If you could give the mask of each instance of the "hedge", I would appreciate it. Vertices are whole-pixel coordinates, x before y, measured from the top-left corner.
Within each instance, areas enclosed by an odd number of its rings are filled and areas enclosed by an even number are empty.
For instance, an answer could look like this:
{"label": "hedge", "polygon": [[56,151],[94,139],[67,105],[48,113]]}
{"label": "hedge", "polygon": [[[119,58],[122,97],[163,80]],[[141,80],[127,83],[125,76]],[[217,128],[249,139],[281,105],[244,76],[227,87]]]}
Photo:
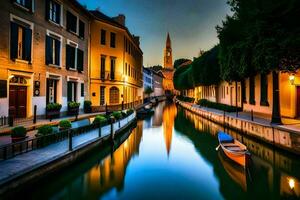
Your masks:
{"label": "hedge", "polygon": [[[236,107],[234,106],[232,106],[224,104],[213,102],[210,101],[206,99],[201,99],[196,103],[199,105],[205,107],[212,108],[225,111],[228,112],[236,112]],[[243,110],[239,107],[238,106],[238,111],[239,111]]]}

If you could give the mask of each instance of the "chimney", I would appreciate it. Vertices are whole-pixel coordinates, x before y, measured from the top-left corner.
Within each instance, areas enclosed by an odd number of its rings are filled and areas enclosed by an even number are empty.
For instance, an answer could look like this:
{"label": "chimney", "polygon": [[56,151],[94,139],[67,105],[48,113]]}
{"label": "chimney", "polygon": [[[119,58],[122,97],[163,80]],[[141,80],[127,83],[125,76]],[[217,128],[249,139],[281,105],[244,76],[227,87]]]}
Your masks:
{"label": "chimney", "polygon": [[140,44],[140,37],[138,36],[133,35],[134,40],[139,47]]}
{"label": "chimney", "polygon": [[124,26],[125,26],[125,15],[121,14],[117,15],[119,16],[113,17],[113,20]]}

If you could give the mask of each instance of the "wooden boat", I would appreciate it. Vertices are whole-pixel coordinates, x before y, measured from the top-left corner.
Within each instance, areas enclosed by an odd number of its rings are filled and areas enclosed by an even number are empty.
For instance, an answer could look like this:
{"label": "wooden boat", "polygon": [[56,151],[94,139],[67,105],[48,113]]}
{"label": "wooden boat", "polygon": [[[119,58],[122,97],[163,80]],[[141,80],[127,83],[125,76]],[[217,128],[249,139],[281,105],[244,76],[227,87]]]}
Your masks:
{"label": "wooden boat", "polygon": [[243,144],[238,141],[231,136],[225,133],[220,131],[218,134],[219,145],[222,149],[226,156],[235,162],[244,167],[246,167],[250,154],[247,150],[247,147]]}
{"label": "wooden boat", "polygon": [[228,175],[230,176],[232,180],[238,184],[244,191],[247,191],[247,182],[246,169],[239,165],[231,162],[229,159],[228,160],[220,150],[218,153],[218,155],[223,166]]}

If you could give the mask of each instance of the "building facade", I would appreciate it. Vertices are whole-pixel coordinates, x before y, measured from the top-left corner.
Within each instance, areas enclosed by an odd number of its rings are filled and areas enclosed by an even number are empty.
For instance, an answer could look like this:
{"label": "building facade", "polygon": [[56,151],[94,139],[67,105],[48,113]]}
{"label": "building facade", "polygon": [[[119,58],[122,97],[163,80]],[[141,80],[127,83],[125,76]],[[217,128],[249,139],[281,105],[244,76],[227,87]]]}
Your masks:
{"label": "building facade", "polygon": [[165,92],[163,88],[163,81],[164,77],[162,73],[160,71],[158,72],[153,71],[153,91],[154,91],[153,93],[155,97],[165,95]]}
{"label": "building facade", "polygon": [[150,88],[153,89],[153,74],[152,70],[145,67],[143,67],[143,84],[144,92],[146,88]]}
{"label": "building facade", "polygon": [[81,107],[85,98],[88,99],[88,67],[89,21],[90,15],[76,0],[16,0],[12,1],[1,1],[0,24],[0,85],[0,115],[6,116],[10,115],[19,118],[27,118],[32,116],[34,105],[37,105],[37,115],[45,115],[46,105],[50,103],[58,103],[62,104],[62,112],[67,111],[67,103],[71,101],[81,102]]}
{"label": "building facade", "polygon": [[91,23],[91,49],[90,82],[90,87],[92,106],[96,109],[101,109],[104,105],[115,106],[122,104],[137,104],[142,102],[143,96],[143,77],[142,73],[143,53],[140,48],[139,38],[131,34],[125,26],[125,16],[123,15],[113,18],[107,16],[97,10],[91,12],[94,18]]}

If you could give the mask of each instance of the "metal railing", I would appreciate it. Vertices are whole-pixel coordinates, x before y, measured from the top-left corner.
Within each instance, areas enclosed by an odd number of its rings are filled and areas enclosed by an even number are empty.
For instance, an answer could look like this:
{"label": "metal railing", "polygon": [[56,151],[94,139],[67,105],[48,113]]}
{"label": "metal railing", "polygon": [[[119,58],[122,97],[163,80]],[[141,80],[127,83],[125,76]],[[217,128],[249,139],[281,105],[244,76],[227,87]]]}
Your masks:
{"label": "metal railing", "polygon": [[[68,139],[69,143],[69,150],[72,150],[72,137],[80,135],[87,132],[98,128],[101,130],[102,127],[107,125],[109,124],[108,122],[103,124],[95,124],[91,123],[91,124],[79,127],[66,130],[58,131],[60,132],[55,133],[26,140],[5,145],[0,147],[0,161],[9,159],[21,154],[45,147],[51,144],[52,144]],[[121,119],[119,121],[126,118],[127,117],[131,116],[131,114],[126,116],[125,116]],[[111,126],[113,125],[114,121],[110,121]],[[98,137],[101,137],[100,133]]]}

